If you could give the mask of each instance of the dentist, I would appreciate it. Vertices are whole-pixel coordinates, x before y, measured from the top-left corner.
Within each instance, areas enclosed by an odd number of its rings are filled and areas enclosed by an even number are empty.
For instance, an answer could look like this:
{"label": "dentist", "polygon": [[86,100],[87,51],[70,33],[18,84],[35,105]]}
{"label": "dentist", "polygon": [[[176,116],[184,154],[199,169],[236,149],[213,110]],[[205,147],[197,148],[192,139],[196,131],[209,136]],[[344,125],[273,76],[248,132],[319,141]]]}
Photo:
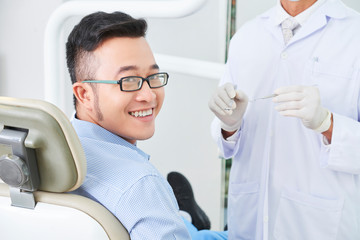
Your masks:
{"label": "dentist", "polygon": [[360,53],[360,15],[343,4],[341,0],[280,0],[276,6],[241,27],[234,36],[231,42],[226,70],[217,90],[209,102],[209,106],[216,116],[212,126],[212,132],[225,158],[232,158],[228,204],[228,219],[229,239],[256,240],[264,239],[309,240],[349,240],[360,239]]}

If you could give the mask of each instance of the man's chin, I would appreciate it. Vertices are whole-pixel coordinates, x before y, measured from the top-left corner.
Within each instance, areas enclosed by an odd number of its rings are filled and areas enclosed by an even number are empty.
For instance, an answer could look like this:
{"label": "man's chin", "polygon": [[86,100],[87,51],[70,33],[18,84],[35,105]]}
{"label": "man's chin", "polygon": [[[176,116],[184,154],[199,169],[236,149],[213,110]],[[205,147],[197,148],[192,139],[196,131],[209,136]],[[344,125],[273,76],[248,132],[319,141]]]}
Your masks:
{"label": "man's chin", "polygon": [[151,138],[154,134],[154,132],[148,134],[144,134],[140,136],[138,136],[137,140],[146,140]]}
{"label": "man's chin", "polygon": [[[132,134],[131,138],[137,141],[141,141],[149,139],[153,136],[155,132],[155,128],[153,127],[149,128],[142,128],[142,131],[137,131]],[[140,130],[139,128],[138,130]]]}

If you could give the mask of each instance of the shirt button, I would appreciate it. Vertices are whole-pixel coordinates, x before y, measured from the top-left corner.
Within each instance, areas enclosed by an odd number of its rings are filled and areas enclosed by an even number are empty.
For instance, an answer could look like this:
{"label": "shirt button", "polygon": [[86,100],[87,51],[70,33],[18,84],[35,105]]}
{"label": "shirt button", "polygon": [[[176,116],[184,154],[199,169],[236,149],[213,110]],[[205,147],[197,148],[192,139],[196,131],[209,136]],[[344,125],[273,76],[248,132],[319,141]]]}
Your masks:
{"label": "shirt button", "polygon": [[267,223],[269,219],[268,220],[268,216],[264,216],[263,220],[266,224]]}
{"label": "shirt button", "polygon": [[288,53],[286,52],[282,52],[281,54],[281,58],[284,59],[286,59],[288,57]]}

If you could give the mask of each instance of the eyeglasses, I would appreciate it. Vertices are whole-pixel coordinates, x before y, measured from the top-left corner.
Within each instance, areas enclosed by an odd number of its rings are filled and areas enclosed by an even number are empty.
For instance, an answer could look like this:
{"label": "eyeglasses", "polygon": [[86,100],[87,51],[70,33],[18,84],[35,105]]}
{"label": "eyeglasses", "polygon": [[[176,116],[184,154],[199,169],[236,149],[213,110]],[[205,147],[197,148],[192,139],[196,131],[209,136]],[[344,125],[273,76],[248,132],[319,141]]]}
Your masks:
{"label": "eyeglasses", "polygon": [[159,88],[164,86],[167,84],[169,76],[168,73],[163,72],[159,73],[153,74],[145,78],[144,78],[137,76],[130,76],[124,77],[117,81],[109,80],[85,80],[81,82],[88,83],[96,83],[115,84],[119,84],[120,86],[120,90],[122,91],[129,92],[136,91],[141,89],[144,81],[146,81],[148,84],[150,88]]}

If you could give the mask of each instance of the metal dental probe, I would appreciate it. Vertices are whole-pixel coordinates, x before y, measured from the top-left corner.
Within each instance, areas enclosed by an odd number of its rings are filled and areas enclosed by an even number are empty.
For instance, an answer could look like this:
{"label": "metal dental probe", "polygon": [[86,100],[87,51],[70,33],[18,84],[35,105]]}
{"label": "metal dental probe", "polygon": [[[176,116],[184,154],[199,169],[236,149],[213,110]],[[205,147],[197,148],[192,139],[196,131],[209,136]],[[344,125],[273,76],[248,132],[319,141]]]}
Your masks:
{"label": "metal dental probe", "polygon": [[[249,100],[249,102],[254,102],[258,100],[260,100],[272,98],[278,95],[276,94],[272,94],[267,96],[256,98]],[[229,111],[233,109],[230,108],[224,108],[225,111]]]}

